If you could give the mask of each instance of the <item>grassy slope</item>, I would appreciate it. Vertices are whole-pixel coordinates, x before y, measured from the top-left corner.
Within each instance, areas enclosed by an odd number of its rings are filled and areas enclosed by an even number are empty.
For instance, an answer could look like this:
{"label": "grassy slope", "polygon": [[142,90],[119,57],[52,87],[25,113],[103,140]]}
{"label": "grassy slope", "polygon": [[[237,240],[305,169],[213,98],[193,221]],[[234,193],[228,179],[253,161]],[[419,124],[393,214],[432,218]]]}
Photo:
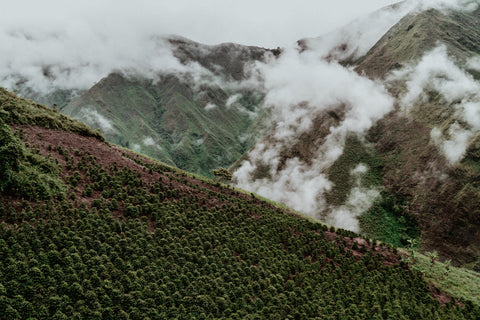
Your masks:
{"label": "grassy slope", "polygon": [[[17,134],[23,130],[22,140],[51,162],[58,163],[61,178],[67,187],[67,198],[38,201],[18,198],[15,194],[2,195],[0,237],[0,318],[107,318],[155,319],[180,317],[215,318],[314,318],[337,319],[360,318],[385,319],[392,315],[397,318],[438,319],[473,318],[479,313],[478,307],[467,303],[465,307],[452,304],[440,306],[419,274],[406,269],[396,254],[383,245],[377,245],[373,252],[372,243],[357,237],[358,247],[351,239],[357,235],[340,230],[332,234],[325,225],[300,218],[248,194],[240,193],[226,186],[197,178],[178,170],[92,138],[67,132],[25,125],[13,125]],[[40,107],[31,103],[32,111]]]}
{"label": "grassy slope", "polygon": [[19,124],[30,124],[52,129],[57,129],[75,133],[84,136],[91,136],[103,141],[102,135],[97,131],[93,130],[84,123],[78,121],[61,114],[57,111],[33,102],[30,100],[20,99],[14,94],[5,90],[4,88],[0,88],[0,115],[3,120],[8,123]]}
{"label": "grassy slope", "polygon": [[357,62],[357,72],[364,73],[372,78],[384,78],[388,72],[418,59],[426,52],[434,48],[440,43],[447,45],[449,54],[463,61],[471,54],[478,54],[480,50],[480,23],[478,18],[480,14],[479,9],[472,13],[456,11],[446,15],[436,10],[432,9],[419,14],[409,15],[405,17],[383,36],[367,54]]}
{"label": "grassy slope", "polygon": [[[103,128],[104,134],[109,141],[140,151],[158,159],[186,170],[208,176],[211,169],[222,166],[227,166],[238,158],[253,143],[251,138],[245,142],[240,141],[240,137],[248,132],[252,119],[235,108],[225,109],[225,103],[231,93],[226,92],[218,88],[205,88],[202,95],[196,94],[193,89],[173,76],[168,77],[155,84],[142,80],[126,78],[117,74],[112,74],[61,111],[82,120],[95,127],[101,128],[85,111],[94,110],[110,121],[113,127],[111,130]],[[246,107],[251,108],[253,103],[259,104],[259,100],[251,96],[245,96],[251,100],[244,99],[239,101]],[[217,108],[210,110],[203,109],[209,103],[216,104]],[[152,138],[154,145],[145,144],[145,138]]]}
{"label": "grassy slope", "polygon": [[459,268],[451,266],[441,262],[437,261],[432,266],[430,258],[421,254],[417,254],[417,261],[416,265],[424,273],[426,281],[435,285],[435,287],[452,296],[472,301],[475,305],[480,305],[480,297],[478,293],[478,288],[480,288],[480,277],[478,273],[464,268]]}

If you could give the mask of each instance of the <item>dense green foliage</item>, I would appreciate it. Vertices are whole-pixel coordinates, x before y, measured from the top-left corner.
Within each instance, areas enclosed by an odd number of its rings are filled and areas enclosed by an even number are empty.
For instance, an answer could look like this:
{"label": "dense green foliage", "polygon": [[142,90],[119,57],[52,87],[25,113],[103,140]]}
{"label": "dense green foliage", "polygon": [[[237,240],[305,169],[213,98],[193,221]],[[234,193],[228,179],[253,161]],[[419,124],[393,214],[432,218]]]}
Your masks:
{"label": "dense green foliage", "polygon": [[[15,230],[0,227],[0,312],[4,319],[25,319],[31,317],[42,319],[166,319],[170,318],[191,319],[211,319],[215,318],[252,319],[259,318],[284,319],[288,317],[302,319],[317,317],[328,319],[426,319],[439,318],[444,319],[467,318],[474,319],[477,309],[468,303],[466,309],[450,305],[439,307],[421,278],[402,268],[383,266],[378,256],[366,255],[359,260],[347,255],[342,255],[338,246],[313,232],[319,227],[296,219],[299,235],[291,232],[282,215],[268,214],[261,219],[263,223],[251,223],[255,220],[239,211],[235,212],[196,210],[176,205],[167,205],[157,209],[163,226],[152,234],[148,232],[148,224],[137,219],[115,220],[105,208],[98,211],[73,210],[73,214],[65,215],[60,208],[53,208],[54,218],[42,221],[35,227],[25,223]],[[305,253],[313,249],[311,256],[305,259]]]}
{"label": "dense green foliage", "polygon": [[[176,169],[90,138],[25,126],[17,126],[14,133],[5,123],[0,122],[2,191],[0,202],[0,319],[301,319],[477,319],[480,309],[463,295],[464,305],[453,302],[440,306],[420,273],[409,269],[391,246],[376,243],[345,230],[336,230],[314,221],[303,219],[284,209],[219,183],[202,180]],[[38,186],[48,185],[49,179],[54,179],[59,192],[36,192]]]}
{"label": "dense green foliage", "polygon": [[[328,170],[329,178],[335,185],[327,195],[327,199],[331,204],[340,205],[346,201],[353,187],[358,186],[366,188],[379,188],[382,183],[382,172],[384,161],[381,155],[377,153],[375,149],[370,149],[355,136],[352,135],[347,137],[345,144],[343,153],[332,165]],[[383,191],[370,209],[359,217],[360,226],[363,233],[368,236],[394,245],[402,247],[407,245],[407,240],[419,237],[418,224],[414,217],[405,210],[407,201],[401,196]],[[359,178],[352,176],[352,171],[359,163],[364,165],[369,169]]]}
{"label": "dense green foliage", "polygon": [[32,200],[40,199],[44,200],[54,198],[63,198],[65,195],[65,187],[58,175],[58,169],[55,164],[40,156],[25,146],[19,138],[15,137],[10,128],[0,118],[0,195],[11,195]]}
{"label": "dense green foliage", "polygon": [[33,102],[29,100],[19,99],[15,94],[11,93],[0,87],[0,118],[4,120],[6,123],[32,125],[53,129],[57,129],[75,133],[85,136],[91,136],[103,141],[102,135],[97,131],[93,130],[84,123],[77,121],[59,113],[58,111]]}
{"label": "dense green foliage", "polygon": [[381,198],[374,203],[372,207],[359,218],[360,225],[364,233],[370,237],[401,247],[408,246],[408,239],[417,239],[419,235],[418,225],[414,218],[405,211],[405,202],[398,197],[391,196],[383,192]]}
{"label": "dense green foliage", "polygon": [[[128,155],[144,167],[140,172],[130,168],[113,165],[105,169],[97,158],[82,151],[49,146],[53,159],[65,159],[64,178],[69,187],[68,198],[40,203],[26,202],[19,207],[7,204],[2,210],[3,223],[0,228],[0,319],[171,319],[209,319],[220,318],[243,319],[304,319],[311,318],[334,319],[475,319],[479,308],[468,302],[464,308],[452,303],[442,306],[435,300],[420,274],[411,271],[383,244],[371,249],[350,240],[355,234],[342,230],[333,233],[324,225],[299,218],[258,199],[219,184],[211,185],[164,165],[144,162],[139,156]],[[142,175],[161,174],[154,183],[146,183]]]}

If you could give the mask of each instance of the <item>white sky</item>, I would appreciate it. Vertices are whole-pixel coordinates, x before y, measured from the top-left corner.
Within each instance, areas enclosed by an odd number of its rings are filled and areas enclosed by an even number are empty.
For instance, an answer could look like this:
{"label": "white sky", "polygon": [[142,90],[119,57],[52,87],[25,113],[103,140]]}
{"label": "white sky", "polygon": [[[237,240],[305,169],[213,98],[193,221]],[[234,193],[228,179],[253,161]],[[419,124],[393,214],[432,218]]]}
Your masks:
{"label": "white sky", "polygon": [[285,46],[305,37],[315,37],[342,26],[354,19],[397,1],[391,0],[258,0],[94,0],[72,1],[68,0],[16,0],[3,3],[0,18],[0,28],[4,30],[53,33],[64,29],[70,34],[83,34],[80,30],[92,28],[107,37],[111,33],[123,32],[130,37],[133,33],[177,34],[202,43],[211,44],[230,42],[267,47]]}

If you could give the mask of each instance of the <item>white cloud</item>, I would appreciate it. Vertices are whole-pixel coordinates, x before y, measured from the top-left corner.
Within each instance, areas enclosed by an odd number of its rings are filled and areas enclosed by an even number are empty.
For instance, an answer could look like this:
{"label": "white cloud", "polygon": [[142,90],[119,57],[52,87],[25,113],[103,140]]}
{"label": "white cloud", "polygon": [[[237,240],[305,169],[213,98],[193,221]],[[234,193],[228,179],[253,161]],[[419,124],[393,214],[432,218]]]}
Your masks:
{"label": "white cloud", "polygon": [[414,1],[410,0],[409,2],[413,3],[417,3],[417,10],[426,10],[431,8],[440,9],[438,10],[452,9],[469,11],[473,11],[478,8],[478,0],[416,0]]}
{"label": "white cloud", "polygon": [[145,137],[143,140],[143,144],[147,146],[154,146],[155,144],[155,142],[153,138],[151,137]]}
{"label": "white cloud", "polygon": [[215,104],[211,103],[207,103],[204,107],[205,110],[208,111],[216,109],[218,107]]}
{"label": "white cloud", "polygon": [[113,127],[110,121],[96,110],[89,108],[83,108],[77,118],[82,120],[88,123],[92,126],[100,128],[102,131],[106,133],[113,132]]}
{"label": "white cloud", "polygon": [[[131,70],[155,78],[156,72],[192,72],[197,75],[206,73],[197,65],[184,66],[174,58],[168,45],[162,40],[163,36],[177,34],[205,43],[235,42],[266,47],[275,47],[293,44],[298,39],[326,34],[344,25],[355,18],[381,7],[396,2],[391,0],[370,0],[362,1],[342,0],[331,2],[308,0],[294,2],[266,0],[261,2],[250,0],[241,2],[230,0],[216,0],[196,1],[188,0],[166,1],[140,0],[135,2],[106,0],[92,1],[48,0],[40,2],[31,0],[19,0],[4,3],[2,7],[4,14],[0,20],[0,56],[0,85],[13,90],[18,82],[26,81],[26,85],[39,92],[50,91],[56,88],[69,89],[87,89],[114,70]],[[347,28],[354,33],[342,31],[335,33],[334,38],[327,36],[329,49],[340,40],[354,42],[352,48],[359,47],[361,52],[366,51],[383,32],[404,14],[405,9],[415,5],[401,5],[398,10],[387,10],[370,15],[368,19],[361,19]],[[442,1],[434,3],[456,5],[458,1]],[[424,7],[433,6],[433,1],[427,1]]]}
{"label": "white cloud", "polygon": [[429,99],[428,92],[432,91],[440,93],[442,99],[441,103],[446,107],[450,106],[454,108],[456,118],[464,122],[462,126],[457,122],[453,123],[447,130],[448,134],[445,137],[439,128],[433,128],[431,133],[432,141],[438,146],[450,163],[455,163],[463,159],[470,140],[480,128],[480,83],[458,66],[454,60],[448,56],[447,49],[443,44],[425,54],[417,64],[408,66],[400,70],[393,72],[387,81],[399,80],[406,81],[406,92],[400,99],[400,103],[403,109],[407,114],[414,108],[421,108],[422,104],[427,103]]}
{"label": "white cloud", "polygon": [[269,47],[285,46],[305,36],[322,34],[328,30],[338,27],[357,16],[393,2],[392,0],[370,0],[354,5],[344,5],[350,0],[342,0],[328,4],[310,0],[295,2],[266,0],[261,2],[250,0],[241,2],[229,0],[215,0],[197,1],[187,0],[165,1],[139,0],[134,2],[106,0],[91,1],[49,0],[40,2],[31,0],[20,0],[2,3],[2,9],[5,13],[0,20],[0,56],[0,85],[14,90],[17,83],[26,81],[25,85],[38,92],[52,91],[56,88],[67,89],[87,89],[114,70],[130,70],[155,78],[156,72],[179,72],[200,71],[199,65],[183,66],[172,55],[168,45],[161,38],[173,34],[184,36],[203,43],[212,44],[223,42],[232,42]]}
{"label": "white cloud", "polygon": [[317,52],[320,56],[341,60],[352,57],[358,58],[366,54],[371,47],[397,22],[408,13],[415,9],[417,4],[411,1],[406,1],[395,7],[387,7],[360,17],[345,25],[328,33],[324,34],[319,37],[310,39],[306,39],[306,43],[309,48]]}
{"label": "white cloud", "polygon": [[326,217],[326,222],[335,226],[341,228],[356,232],[360,232],[358,217],[369,209],[380,195],[380,187],[368,188],[362,187],[362,176],[368,171],[368,167],[364,164],[360,163],[349,173],[355,178],[355,185],[350,192],[347,201],[342,205],[331,210]]}
{"label": "white cloud", "polygon": [[475,57],[471,57],[467,62],[466,66],[471,69],[478,71],[480,71],[480,56],[473,56]]}
{"label": "white cloud", "polygon": [[226,107],[228,108],[230,107],[235,103],[241,98],[241,94],[236,94],[231,96],[227,99],[226,103]]}
{"label": "white cloud", "polygon": [[[264,81],[265,105],[272,108],[274,128],[268,141],[256,145],[249,153],[249,160],[245,161],[234,174],[236,181],[239,186],[288,205],[311,216],[318,216],[331,212],[330,219],[334,219],[337,214],[345,217],[344,210],[351,212],[350,207],[356,205],[363,210],[367,207],[365,199],[371,197],[373,192],[359,189],[353,193],[351,199],[352,205],[334,210],[325,203],[324,194],[334,186],[324,173],[342,153],[347,134],[356,134],[361,135],[369,129],[373,123],[393,109],[393,99],[381,84],[360,76],[336,63],[329,63],[319,59],[315,52],[306,52],[299,54],[295,49],[288,49],[277,59],[258,64],[258,69]],[[281,152],[295,143],[302,133],[314,130],[312,120],[320,114],[337,107],[344,107],[345,118],[331,128],[322,145],[318,147],[308,164],[297,157],[290,158],[279,168],[282,158]],[[257,169],[265,165],[269,167],[268,178],[255,179],[254,175]],[[354,174],[360,174],[366,169],[360,166]],[[355,218],[360,213],[356,211],[349,216]],[[356,228],[354,224],[349,223],[351,230]]]}

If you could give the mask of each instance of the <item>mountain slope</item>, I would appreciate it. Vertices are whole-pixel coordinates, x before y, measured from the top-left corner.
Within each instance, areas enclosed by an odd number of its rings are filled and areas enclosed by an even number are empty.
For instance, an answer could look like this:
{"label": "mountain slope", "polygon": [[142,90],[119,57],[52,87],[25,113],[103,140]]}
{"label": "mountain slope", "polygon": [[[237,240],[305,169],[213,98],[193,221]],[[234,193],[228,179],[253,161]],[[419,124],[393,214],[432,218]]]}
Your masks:
{"label": "mountain slope", "polygon": [[[480,235],[478,206],[480,199],[476,182],[479,174],[477,152],[477,127],[473,122],[465,119],[464,112],[468,104],[477,105],[477,99],[462,89],[458,75],[475,86],[475,80],[469,76],[468,62],[471,57],[480,53],[480,8],[472,12],[452,11],[446,14],[435,10],[429,10],[414,16],[406,17],[387,33],[370,51],[356,70],[372,77],[384,77],[394,68],[399,73],[418,63],[407,78],[397,77],[390,86],[392,92],[398,99],[403,116],[391,115],[379,121],[378,125],[370,135],[375,143],[377,151],[384,155],[383,184],[389,192],[410,199],[407,212],[418,220],[423,247],[427,250],[438,250],[445,256],[453,258],[457,262],[469,263],[474,268],[479,269],[480,244],[478,240]],[[406,101],[414,88],[410,85],[414,73],[423,77],[422,72],[429,72],[428,80],[415,84],[415,90],[423,90],[426,96],[417,100]],[[466,142],[455,141],[458,150],[446,153],[445,146],[457,136],[457,122],[459,131],[467,130],[469,138]],[[457,97],[452,100],[444,89],[435,84],[452,84],[456,82],[460,85],[452,88]],[[437,57],[437,67],[425,67],[431,56]],[[438,130],[445,138],[441,143],[435,137]]]}
{"label": "mountain slope", "polygon": [[[282,55],[270,74],[282,74],[278,69],[294,65],[305,74],[312,70],[312,76],[301,78],[292,72],[294,79],[313,83],[310,92],[299,86],[270,81],[282,90],[298,96],[297,100],[286,98],[287,104],[272,108],[279,113],[271,132],[239,160],[232,168],[237,184],[242,187],[270,197],[338,226],[364,232],[370,236],[399,245],[407,245],[409,239],[416,238],[424,251],[438,250],[442,259],[450,258],[457,264],[467,265],[476,270],[480,267],[478,164],[478,134],[477,113],[480,108],[478,94],[480,90],[472,58],[479,54],[479,33],[480,9],[473,11],[440,11],[431,9],[406,16],[390,29],[364,57],[357,61],[356,72],[374,79],[373,83],[350,73],[340,66],[346,62],[332,61],[332,57],[317,58],[319,53],[305,46],[300,53]],[[274,87],[274,95],[282,92]]]}
{"label": "mountain slope", "polygon": [[257,105],[261,99],[253,94],[245,91],[227,92],[221,88],[204,86],[199,93],[190,85],[173,76],[168,76],[154,84],[146,79],[130,78],[117,74],[111,74],[64,108],[61,112],[82,120],[94,127],[102,130],[107,140],[144,153],[168,163],[192,172],[208,175],[211,169],[229,165],[251,146],[255,137],[249,134],[249,127],[253,122]]}
{"label": "mountain slope", "polygon": [[102,130],[107,140],[144,153],[170,164],[186,170],[208,176],[211,169],[230,165],[256,141],[257,127],[254,123],[257,117],[262,99],[261,93],[253,91],[240,84],[247,76],[249,65],[262,58],[267,51],[266,49],[229,44],[214,46],[206,46],[181,38],[171,38],[172,51],[176,58],[185,66],[197,65],[186,73],[180,74],[159,73],[154,80],[143,75],[133,76],[117,73],[112,73],[62,109],[63,113],[86,122],[93,127]]}
{"label": "mountain slope", "polygon": [[[2,137],[56,167],[50,174],[57,175],[65,189],[65,196],[51,195],[46,198],[25,198],[14,189],[4,189],[1,193],[0,220],[0,313],[5,319],[38,318],[85,318],[126,319],[191,317],[210,318],[287,317],[293,315],[298,318],[386,318],[390,316],[423,319],[435,317],[442,319],[473,318],[479,313],[478,307],[468,301],[446,303],[441,306],[420,275],[409,268],[391,247],[371,242],[345,230],[338,230],[295,216],[290,212],[223,185],[194,177],[184,172],[104,142],[97,138],[77,135],[66,128],[68,123],[75,127],[81,124],[67,118],[62,130],[47,128],[40,123],[14,121],[11,105],[28,105],[31,111],[42,110],[55,118],[56,112],[19,99],[1,90]],[[34,118],[24,110],[15,110],[26,119]],[[11,168],[19,175],[23,174],[23,168]]]}
{"label": "mountain slope", "polygon": [[386,33],[370,50],[365,56],[357,61],[356,72],[363,73],[372,78],[383,78],[392,70],[401,68],[405,64],[417,60],[427,52],[441,43],[447,46],[449,54],[465,62],[465,58],[480,52],[480,8],[473,12],[451,11],[447,14],[435,9],[431,9],[419,13],[407,15]]}

